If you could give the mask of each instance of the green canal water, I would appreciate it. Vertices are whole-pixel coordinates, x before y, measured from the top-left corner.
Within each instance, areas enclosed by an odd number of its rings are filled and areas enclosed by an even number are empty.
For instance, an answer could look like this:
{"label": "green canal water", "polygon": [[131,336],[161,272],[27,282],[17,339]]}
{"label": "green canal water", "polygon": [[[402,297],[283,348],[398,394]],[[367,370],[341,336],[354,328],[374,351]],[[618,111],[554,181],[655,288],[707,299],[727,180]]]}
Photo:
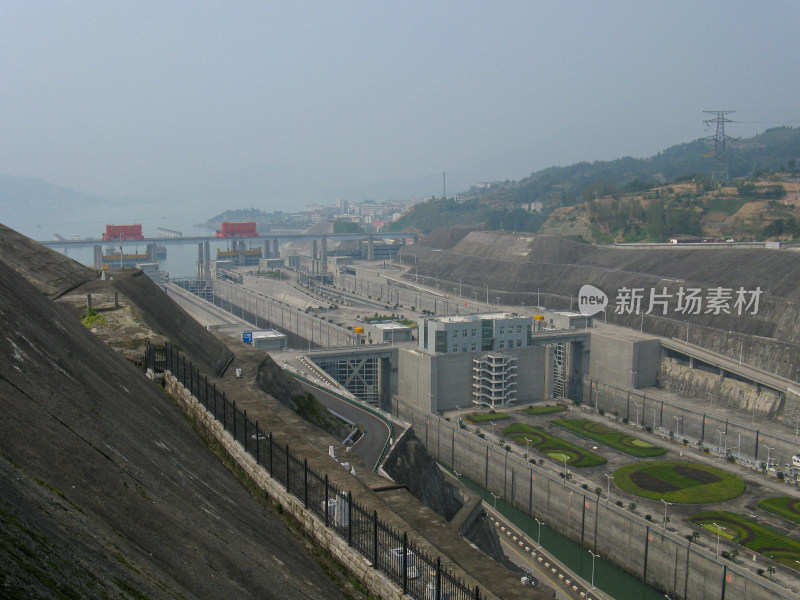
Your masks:
{"label": "green canal water", "polygon": [[[601,558],[594,560],[594,585],[616,600],[663,600],[665,595],[633,576],[605,561]],[[554,556],[566,566],[589,583],[592,576],[592,557],[587,549],[543,525],[541,529],[541,544],[548,553]],[[481,496],[500,513],[521,530],[525,532],[531,540],[537,540],[539,533],[539,527],[533,516],[528,515],[500,499],[496,500],[490,493],[472,481],[460,475],[459,480]]]}

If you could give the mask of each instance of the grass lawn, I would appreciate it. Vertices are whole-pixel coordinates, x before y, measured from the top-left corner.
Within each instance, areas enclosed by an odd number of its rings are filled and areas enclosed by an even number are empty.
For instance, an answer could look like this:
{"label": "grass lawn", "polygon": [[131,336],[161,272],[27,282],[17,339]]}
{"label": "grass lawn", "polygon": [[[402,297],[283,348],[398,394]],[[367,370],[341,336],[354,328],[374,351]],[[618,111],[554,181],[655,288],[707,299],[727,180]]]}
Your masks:
{"label": "grass lawn", "polygon": [[744,492],[745,484],[740,478],[715,467],[687,461],[650,461],[635,463],[621,467],[614,474],[616,486],[635,495],[651,499],[679,503],[694,503],[698,504],[718,502],[736,497]]}
{"label": "grass lawn", "polygon": [[473,424],[506,419],[510,418],[508,414],[502,413],[490,413],[486,414],[473,413],[463,416],[464,420],[468,422]]}
{"label": "grass lawn", "polygon": [[774,498],[769,498],[758,502],[758,507],[777,515],[782,518],[800,524],[800,499],[789,497],[778,497]]}
{"label": "grass lawn", "polygon": [[503,434],[513,439],[522,445],[526,445],[526,436],[530,446],[552,458],[561,462],[567,457],[567,463],[574,467],[586,467],[604,464],[607,459],[550,435],[540,428],[518,423],[503,429]]}
{"label": "grass lawn", "polygon": [[554,413],[563,412],[566,410],[565,407],[552,405],[544,405],[546,406],[527,407],[523,412],[528,415],[534,416],[537,415]]}
{"label": "grass lawn", "polygon": [[630,455],[643,458],[657,456],[666,453],[666,449],[608,427],[590,420],[580,419],[556,419],[550,423],[585,438],[591,439]]}
{"label": "grass lawn", "polygon": [[800,560],[800,541],[790,538],[767,526],[757,523],[749,518],[725,511],[709,511],[696,514],[688,520],[703,527],[716,534],[718,530],[714,523],[719,525],[719,534],[745,547],[769,557],[790,568],[800,570],[800,566],[795,561]]}

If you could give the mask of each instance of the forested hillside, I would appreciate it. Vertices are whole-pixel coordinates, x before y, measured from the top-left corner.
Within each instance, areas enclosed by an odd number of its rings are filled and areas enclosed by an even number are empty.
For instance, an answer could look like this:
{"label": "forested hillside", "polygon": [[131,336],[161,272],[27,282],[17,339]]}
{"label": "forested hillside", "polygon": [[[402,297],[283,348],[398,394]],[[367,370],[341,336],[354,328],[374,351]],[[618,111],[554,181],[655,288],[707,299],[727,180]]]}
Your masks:
{"label": "forested hillside", "polygon": [[[413,229],[426,233],[440,226],[467,224],[483,224],[486,228],[537,232],[553,210],[601,198],[647,191],[669,183],[692,182],[705,190],[713,187],[710,177],[714,151],[712,143],[701,139],[669,148],[649,158],[624,157],[611,161],[584,162],[564,167],[549,167],[519,181],[507,181],[470,189],[462,199],[437,199],[417,205],[393,225],[398,229]],[[800,128],[781,127],[770,129],[752,138],[729,142],[728,147],[728,169],[731,179],[763,175],[775,171],[792,173],[797,171],[797,163],[800,158]],[[673,215],[678,220],[682,215]]]}

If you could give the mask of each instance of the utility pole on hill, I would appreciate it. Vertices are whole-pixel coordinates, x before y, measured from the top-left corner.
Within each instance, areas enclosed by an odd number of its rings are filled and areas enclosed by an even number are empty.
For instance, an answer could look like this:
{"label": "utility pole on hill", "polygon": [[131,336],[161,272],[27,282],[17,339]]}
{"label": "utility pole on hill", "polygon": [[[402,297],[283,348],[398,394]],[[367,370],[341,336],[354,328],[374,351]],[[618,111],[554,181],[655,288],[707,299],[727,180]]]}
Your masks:
{"label": "utility pole on hill", "polygon": [[729,177],[727,165],[727,155],[726,146],[727,142],[735,139],[725,134],[725,123],[734,122],[725,116],[736,111],[702,111],[705,113],[716,115],[715,118],[703,120],[707,127],[710,127],[712,123],[716,125],[715,135],[703,139],[706,141],[714,141],[714,153],[711,177],[712,181],[717,181],[729,183]]}

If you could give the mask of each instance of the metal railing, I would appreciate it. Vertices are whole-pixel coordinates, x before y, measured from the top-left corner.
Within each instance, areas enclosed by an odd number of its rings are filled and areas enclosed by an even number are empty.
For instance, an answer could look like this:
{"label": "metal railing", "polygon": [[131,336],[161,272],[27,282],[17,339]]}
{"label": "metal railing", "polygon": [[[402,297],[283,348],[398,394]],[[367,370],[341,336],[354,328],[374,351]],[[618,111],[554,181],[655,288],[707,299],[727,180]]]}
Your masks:
{"label": "metal railing", "polygon": [[168,343],[162,348],[149,345],[141,364],[155,372],[169,371],[260,465],[290,493],[303,503],[304,507],[322,520],[343,539],[402,589],[403,593],[420,600],[440,600],[444,598],[455,600],[481,599],[480,586],[472,588],[443,566],[439,557],[432,558],[408,539],[406,532],[400,533],[379,519],[377,511],[371,511],[353,500],[351,491],[340,488],[331,481],[327,473],[320,473],[309,467],[307,459],[301,459],[292,453],[288,444],[279,443],[270,432],[262,430],[258,420],[254,422],[222,392],[173,346]]}

